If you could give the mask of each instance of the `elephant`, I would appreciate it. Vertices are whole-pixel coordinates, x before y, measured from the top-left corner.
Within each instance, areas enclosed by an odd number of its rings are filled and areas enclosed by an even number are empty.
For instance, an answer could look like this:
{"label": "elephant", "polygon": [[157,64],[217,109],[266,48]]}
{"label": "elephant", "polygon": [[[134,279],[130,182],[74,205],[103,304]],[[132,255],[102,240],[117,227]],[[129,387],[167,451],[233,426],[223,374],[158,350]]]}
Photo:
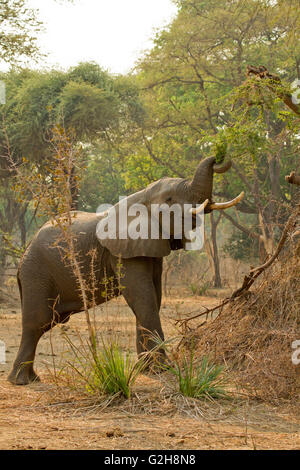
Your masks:
{"label": "elephant", "polygon": [[[169,238],[145,239],[123,239],[119,234],[120,226],[114,239],[99,240],[96,233],[99,222],[106,214],[90,213],[74,210],[71,228],[83,278],[87,285],[90,281],[91,262],[90,251],[94,250],[94,277],[97,287],[94,297],[94,304],[99,305],[108,300],[103,291],[104,278],[114,279],[114,286],[112,296],[122,295],[136,317],[136,348],[139,355],[154,348],[156,344],[152,334],[164,339],[159,313],[161,304],[162,290],[161,282],[163,258],[169,254],[171,250],[184,248],[187,240],[183,234],[182,239],[176,239],[171,227]],[[83,301],[79,291],[76,276],[62,255],[58,241],[60,235],[59,228],[49,221],[44,224],[33,238],[21,259],[17,276],[22,308],[22,334],[19,350],[8,379],[12,384],[23,385],[40,380],[33,367],[37,344],[42,335],[56,324],[67,322],[72,314],[83,311]],[[151,184],[144,189],[127,197],[128,207],[135,203],[140,203],[148,206],[153,203],[176,204],[180,205],[189,204],[194,218],[200,203],[205,205],[204,213],[233,206],[241,200],[243,193],[232,201],[221,203],[214,203],[212,199],[213,174],[228,171],[231,165],[230,160],[216,164],[215,157],[208,157],[200,161],[192,179],[175,178],[165,177]],[[118,269],[120,271],[120,260],[122,272],[122,292],[117,286]],[[120,202],[113,207],[119,210]],[[164,352],[160,351],[163,360]]]}

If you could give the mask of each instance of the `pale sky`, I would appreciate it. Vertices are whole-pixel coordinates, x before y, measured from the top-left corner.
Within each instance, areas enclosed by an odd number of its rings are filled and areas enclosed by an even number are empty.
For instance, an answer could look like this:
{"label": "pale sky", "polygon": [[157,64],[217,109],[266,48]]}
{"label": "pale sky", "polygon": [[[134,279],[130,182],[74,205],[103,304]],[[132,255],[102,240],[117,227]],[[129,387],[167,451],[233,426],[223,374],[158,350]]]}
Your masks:
{"label": "pale sky", "polygon": [[40,9],[39,17],[43,21],[46,31],[38,38],[41,51],[50,54],[40,65],[57,66],[61,68],[66,68],[73,66],[82,61],[95,61],[103,68],[113,73],[126,73],[133,67],[135,62],[141,55],[143,51],[151,48],[152,42],[156,29],[164,27],[175,17],[177,9],[171,0],[74,0],[74,4],[52,0],[28,0],[28,6]]}

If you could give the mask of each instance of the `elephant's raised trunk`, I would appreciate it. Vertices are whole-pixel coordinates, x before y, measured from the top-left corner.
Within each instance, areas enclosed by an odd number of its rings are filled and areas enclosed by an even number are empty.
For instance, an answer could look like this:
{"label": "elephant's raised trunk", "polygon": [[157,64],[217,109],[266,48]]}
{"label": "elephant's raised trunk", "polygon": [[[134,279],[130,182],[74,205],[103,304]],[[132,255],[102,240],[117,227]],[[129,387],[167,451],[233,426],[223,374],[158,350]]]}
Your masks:
{"label": "elephant's raised trunk", "polygon": [[[229,160],[221,165],[216,165],[215,161],[215,157],[209,157],[200,162],[193,179],[189,184],[189,188],[191,193],[193,203],[203,203],[204,205],[203,209],[207,207],[206,212],[209,212],[213,210],[222,210],[234,206],[244,198],[244,191],[242,193],[231,201],[222,203],[212,203],[213,173],[224,173],[230,169],[231,165],[231,161]],[[199,209],[193,208],[191,213],[196,214]]]}
{"label": "elephant's raised trunk", "polygon": [[202,202],[207,199],[211,202],[212,198],[213,176],[213,172],[219,173],[223,173],[227,171],[231,166],[231,161],[229,160],[221,165],[216,165],[215,161],[215,157],[209,157],[200,162],[196,171],[193,179],[190,183],[190,190],[192,194],[194,202]]}

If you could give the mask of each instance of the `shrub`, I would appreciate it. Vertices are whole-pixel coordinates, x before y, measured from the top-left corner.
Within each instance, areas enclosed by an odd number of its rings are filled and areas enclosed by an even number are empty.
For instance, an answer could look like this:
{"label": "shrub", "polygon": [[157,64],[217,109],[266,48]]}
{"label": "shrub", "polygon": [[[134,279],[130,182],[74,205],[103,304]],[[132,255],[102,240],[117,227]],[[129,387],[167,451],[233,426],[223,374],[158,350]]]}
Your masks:
{"label": "shrub", "polygon": [[200,296],[205,295],[210,287],[210,283],[209,282],[205,282],[201,285],[195,284],[193,283],[189,286],[191,291],[193,295],[197,295]]}

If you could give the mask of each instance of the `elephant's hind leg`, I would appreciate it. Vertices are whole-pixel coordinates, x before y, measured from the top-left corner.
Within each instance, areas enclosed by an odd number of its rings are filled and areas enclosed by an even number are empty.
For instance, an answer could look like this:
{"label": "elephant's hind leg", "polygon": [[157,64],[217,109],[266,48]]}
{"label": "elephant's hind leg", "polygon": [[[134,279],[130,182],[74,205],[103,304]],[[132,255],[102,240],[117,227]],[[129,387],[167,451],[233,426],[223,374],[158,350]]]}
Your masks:
{"label": "elephant's hind leg", "polygon": [[52,327],[52,316],[53,318],[52,310],[49,306],[49,301],[47,295],[42,293],[41,291],[36,294],[36,299],[32,292],[30,296],[23,291],[22,313],[23,317],[22,322],[22,334],[21,341],[17,357],[15,361],[11,372],[9,375],[8,379],[11,383],[19,385],[25,385],[35,381],[39,381],[39,378],[35,372],[33,366],[37,344],[42,335]]}
{"label": "elephant's hind leg", "polygon": [[36,347],[41,336],[42,336],[43,332],[33,327],[24,327],[22,334],[21,342],[18,354],[13,366],[13,368],[8,377],[8,380],[12,383],[18,385],[25,385],[32,382],[40,380],[33,368],[33,362],[34,360]]}

